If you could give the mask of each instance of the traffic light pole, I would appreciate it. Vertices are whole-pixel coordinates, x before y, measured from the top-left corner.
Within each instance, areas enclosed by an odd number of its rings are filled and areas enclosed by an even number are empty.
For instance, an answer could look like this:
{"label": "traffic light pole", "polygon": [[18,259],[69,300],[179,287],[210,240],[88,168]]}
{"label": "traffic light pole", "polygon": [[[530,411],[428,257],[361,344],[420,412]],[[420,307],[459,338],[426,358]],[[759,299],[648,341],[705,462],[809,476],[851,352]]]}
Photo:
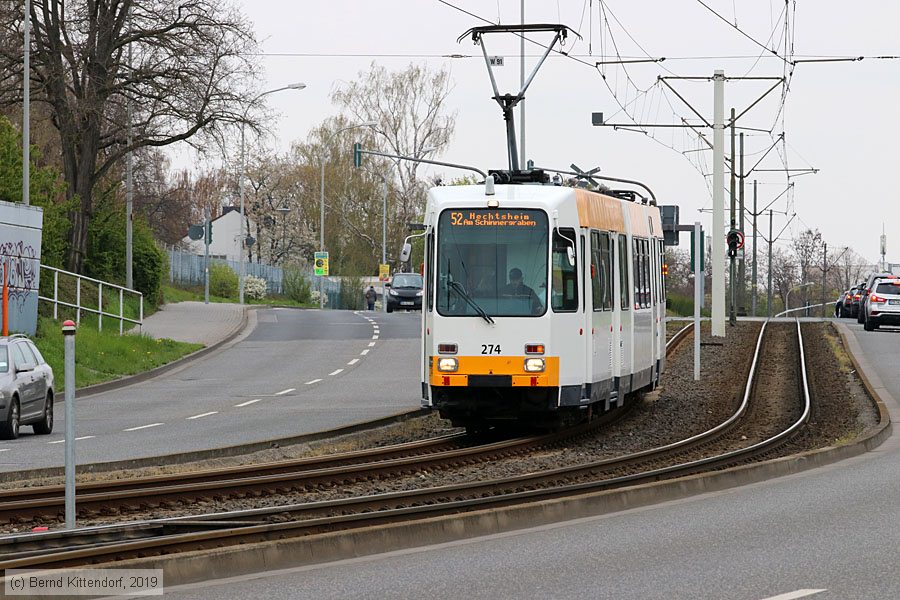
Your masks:
{"label": "traffic light pole", "polygon": [[209,251],[211,239],[211,226],[210,211],[208,207],[204,209],[205,214],[204,239],[205,250],[204,273],[204,303],[209,305]]}

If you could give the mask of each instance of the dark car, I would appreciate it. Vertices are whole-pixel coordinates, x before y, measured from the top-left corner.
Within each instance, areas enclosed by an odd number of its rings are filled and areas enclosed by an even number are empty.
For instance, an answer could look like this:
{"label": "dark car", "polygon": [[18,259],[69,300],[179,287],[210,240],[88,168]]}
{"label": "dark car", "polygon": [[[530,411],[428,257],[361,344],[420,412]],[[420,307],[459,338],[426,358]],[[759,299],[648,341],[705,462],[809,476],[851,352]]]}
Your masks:
{"label": "dark car", "polygon": [[21,425],[32,425],[36,434],[48,434],[52,432],[53,424],[53,404],[54,382],[53,372],[31,340],[19,334],[0,338],[0,439],[17,439]]}
{"label": "dark car", "polygon": [[853,294],[850,305],[850,311],[849,318],[857,318],[859,314],[859,308],[863,290],[866,286],[864,280],[852,288]]}
{"label": "dark car", "polygon": [[388,287],[387,298],[387,312],[389,313],[395,310],[422,310],[423,278],[420,274],[414,273],[397,273],[393,277],[391,282]]}
{"label": "dark car", "polygon": [[855,317],[853,310],[853,300],[858,291],[859,287],[858,286],[854,286],[842,293],[840,299],[838,300],[837,315],[842,318]]}
{"label": "dark car", "polygon": [[868,295],[871,293],[874,283],[876,279],[897,279],[897,276],[889,272],[876,272],[871,274],[870,274],[860,291],[860,297],[858,305],[857,322],[863,324],[865,323],[866,313],[866,303]]}

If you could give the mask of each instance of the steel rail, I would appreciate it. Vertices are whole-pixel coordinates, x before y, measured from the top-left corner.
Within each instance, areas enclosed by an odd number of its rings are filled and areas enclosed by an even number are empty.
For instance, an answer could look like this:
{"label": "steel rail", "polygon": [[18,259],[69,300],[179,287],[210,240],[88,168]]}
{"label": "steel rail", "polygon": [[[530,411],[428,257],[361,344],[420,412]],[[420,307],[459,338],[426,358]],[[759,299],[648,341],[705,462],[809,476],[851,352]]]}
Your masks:
{"label": "steel rail", "polygon": [[[809,417],[810,401],[802,337],[798,321],[797,325],[804,404],[800,418],[789,427],[771,438],[744,448],[705,458],[638,473],[599,480],[538,489],[528,489],[552,478],[615,463],[617,458],[588,465],[500,480],[330,501],[191,517],[183,517],[133,524],[142,534],[154,537],[123,542],[90,541],[86,547],[49,552],[27,548],[25,544],[47,544],[64,537],[64,532],[41,534],[43,541],[30,535],[0,541],[7,551],[0,553],[0,568],[35,566],[64,566],[99,560],[112,555],[118,558],[164,552],[220,546],[231,538],[244,543],[331,531],[342,528],[359,527],[476,509],[583,494],[693,472],[702,467],[712,468],[767,452],[796,432]],[[742,401],[736,414],[745,412],[752,390],[765,327],[760,332]],[[293,519],[305,515],[307,520],[278,523],[261,522],[276,516]],[[97,535],[113,537],[116,529],[124,526],[96,527]],[[700,436],[654,449],[660,451],[686,444]],[[709,431],[721,431],[736,419],[733,414],[730,419]],[[619,459],[649,456],[653,450],[633,454]],[[408,506],[412,503],[432,503],[422,506]],[[461,496],[482,496],[459,500]],[[344,514],[349,509],[355,510],[355,514]],[[83,537],[91,533],[82,529]]]}

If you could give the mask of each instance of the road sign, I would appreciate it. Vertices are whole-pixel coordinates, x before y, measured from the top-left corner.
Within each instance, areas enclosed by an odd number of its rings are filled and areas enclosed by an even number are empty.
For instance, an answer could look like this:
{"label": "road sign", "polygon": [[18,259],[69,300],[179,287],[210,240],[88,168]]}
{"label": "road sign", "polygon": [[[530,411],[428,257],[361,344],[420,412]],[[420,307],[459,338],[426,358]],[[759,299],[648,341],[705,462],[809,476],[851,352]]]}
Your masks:
{"label": "road sign", "polygon": [[390,264],[379,264],[379,281],[383,282],[387,281],[390,277]]}
{"label": "road sign", "polygon": [[489,56],[488,59],[490,66],[504,66],[504,56]]}
{"label": "road sign", "polygon": [[203,238],[204,232],[204,225],[189,225],[188,235],[191,240],[199,240]]}
{"label": "road sign", "polygon": [[314,267],[316,276],[328,276],[329,270],[328,262],[329,258],[328,252],[315,252],[314,259],[315,257]]}

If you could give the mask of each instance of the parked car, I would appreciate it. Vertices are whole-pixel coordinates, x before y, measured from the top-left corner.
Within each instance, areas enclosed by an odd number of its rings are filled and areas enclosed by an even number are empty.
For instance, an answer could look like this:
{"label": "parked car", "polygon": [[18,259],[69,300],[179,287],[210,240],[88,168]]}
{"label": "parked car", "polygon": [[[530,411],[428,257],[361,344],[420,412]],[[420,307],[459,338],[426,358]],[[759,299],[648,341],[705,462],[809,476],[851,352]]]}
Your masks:
{"label": "parked car", "polygon": [[387,312],[389,313],[399,309],[410,310],[422,310],[423,283],[423,276],[417,273],[398,273],[393,276],[392,281],[388,284],[387,301]]}
{"label": "parked car", "polygon": [[857,323],[864,323],[866,312],[866,303],[868,294],[871,293],[874,282],[877,279],[883,278],[888,279],[896,279],[897,276],[889,272],[877,272],[870,274],[864,286],[860,291],[859,309],[857,315]]}
{"label": "parked car", "polygon": [[860,301],[862,297],[862,292],[865,286],[865,282],[863,281],[856,285],[853,289],[853,296],[851,300],[850,309],[850,318],[857,318],[859,314]]}
{"label": "parked car", "polygon": [[52,432],[53,417],[54,378],[52,369],[46,362],[32,341],[23,335],[16,334],[8,337],[0,337],[0,439],[17,439],[21,425],[31,425],[36,434],[48,434]]}
{"label": "parked car", "polygon": [[894,325],[900,325],[900,279],[896,278],[875,279],[872,290],[868,295],[866,303],[866,315],[864,321],[864,330],[872,331],[885,324]]}

